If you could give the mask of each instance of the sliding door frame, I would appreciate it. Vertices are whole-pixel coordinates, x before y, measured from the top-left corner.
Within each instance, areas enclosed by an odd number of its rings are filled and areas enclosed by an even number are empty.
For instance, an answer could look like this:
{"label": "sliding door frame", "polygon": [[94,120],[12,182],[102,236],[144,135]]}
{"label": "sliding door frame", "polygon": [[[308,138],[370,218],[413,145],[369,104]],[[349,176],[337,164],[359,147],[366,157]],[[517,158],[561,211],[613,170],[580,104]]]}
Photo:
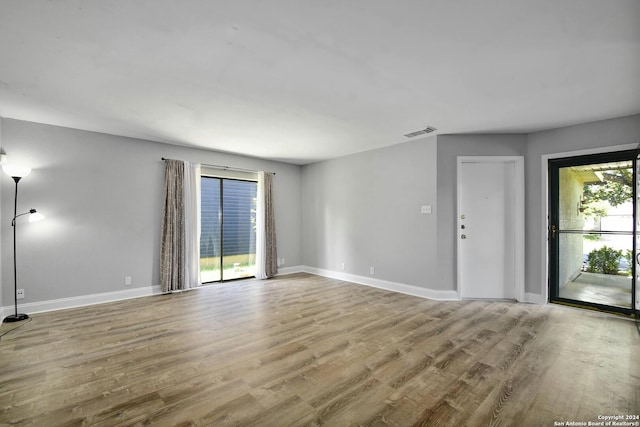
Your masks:
{"label": "sliding door frame", "polygon": [[[569,166],[574,159],[593,157],[593,163],[603,162],[622,157],[633,162],[633,175],[635,180],[637,176],[638,161],[638,146],[634,144],[606,147],[589,150],[583,150],[572,152],[557,153],[550,155],[542,155],[542,164],[543,228],[542,237],[543,263],[545,282],[544,290],[546,301],[576,306],[583,308],[592,309],[637,317],[638,313],[636,305],[636,270],[638,266],[635,258],[638,252],[636,237],[638,232],[637,227],[637,186],[634,181],[633,194],[634,215],[632,236],[633,240],[632,283],[632,295],[629,309],[621,307],[605,305],[583,301],[566,300],[559,297],[557,286],[553,284],[558,273],[550,261],[552,256],[557,253],[558,239],[551,241],[551,226],[558,224],[558,218],[553,218],[554,203],[558,203],[557,189],[551,189],[551,169],[550,164],[554,161],[565,163]],[[556,246],[556,251],[551,251],[552,244]]]}
{"label": "sliding door frame", "polygon": [[[224,274],[224,260],[225,256],[224,251],[224,223],[225,219],[223,202],[224,198],[224,181],[239,181],[252,182],[257,185],[258,180],[251,177],[235,176],[224,176],[224,174],[214,173],[207,173],[205,172],[201,174],[201,179],[215,179],[219,180],[219,205],[218,205],[220,233],[220,253],[219,257],[220,261],[220,279],[218,280],[209,281],[202,283],[205,285],[215,283],[220,283],[237,280],[241,280],[251,278],[255,278],[255,276],[242,277],[238,277],[230,279],[225,279]],[[246,173],[240,173],[243,175]]]}

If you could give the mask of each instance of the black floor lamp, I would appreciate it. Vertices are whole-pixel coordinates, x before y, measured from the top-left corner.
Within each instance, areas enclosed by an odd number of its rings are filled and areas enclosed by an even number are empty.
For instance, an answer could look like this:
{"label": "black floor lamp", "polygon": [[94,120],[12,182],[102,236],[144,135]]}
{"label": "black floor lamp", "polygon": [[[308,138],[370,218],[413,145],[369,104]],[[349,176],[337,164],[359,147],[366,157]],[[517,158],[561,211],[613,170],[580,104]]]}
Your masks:
{"label": "black floor lamp", "polygon": [[3,171],[15,181],[14,213],[11,224],[13,228],[13,250],[14,272],[14,292],[15,314],[5,317],[3,321],[7,323],[12,322],[16,322],[28,319],[30,317],[26,314],[19,314],[17,307],[17,275],[16,252],[16,219],[21,216],[29,214],[29,222],[32,222],[44,219],[44,216],[38,213],[35,209],[31,209],[27,212],[19,214],[17,212],[18,183],[21,179],[29,174],[32,169],[8,164],[3,166]]}

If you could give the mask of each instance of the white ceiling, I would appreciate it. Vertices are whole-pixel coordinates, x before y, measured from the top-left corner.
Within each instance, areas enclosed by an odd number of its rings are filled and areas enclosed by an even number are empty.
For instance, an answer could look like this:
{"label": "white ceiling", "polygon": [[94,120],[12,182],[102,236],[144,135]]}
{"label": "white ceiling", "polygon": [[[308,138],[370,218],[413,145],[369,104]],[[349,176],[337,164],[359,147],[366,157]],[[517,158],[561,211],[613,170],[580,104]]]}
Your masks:
{"label": "white ceiling", "polygon": [[202,0],[0,0],[0,116],[304,164],[407,141],[403,135],[431,125],[441,133],[525,132],[632,114],[640,112],[640,0],[246,0],[224,1]]}

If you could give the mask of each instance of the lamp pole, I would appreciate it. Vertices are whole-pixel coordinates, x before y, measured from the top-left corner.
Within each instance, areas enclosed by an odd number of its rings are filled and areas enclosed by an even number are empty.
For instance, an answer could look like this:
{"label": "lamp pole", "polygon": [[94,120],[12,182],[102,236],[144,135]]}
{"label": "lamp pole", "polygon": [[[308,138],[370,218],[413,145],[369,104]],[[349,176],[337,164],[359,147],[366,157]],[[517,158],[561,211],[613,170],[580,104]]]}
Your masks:
{"label": "lamp pole", "polygon": [[12,220],[13,234],[13,243],[14,283],[14,300],[15,314],[5,317],[3,322],[18,322],[29,318],[28,314],[18,314],[17,291],[17,283],[16,240],[16,218],[21,217],[19,216],[30,214],[30,222],[45,218],[34,209],[31,209],[27,212],[17,215],[18,184],[20,180],[31,172],[30,168],[12,164],[3,164],[2,169],[5,173],[14,180],[15,184],[14,207],[14,215]]}
{"label": "lamp pole", "polygon": [[21,178],[20,176],[12,176],[12,178],[15,182],[14,210],[14,215],[12,220],[13,234],[13,252],[14,274],[14,300],[15,314],[7,316],[3,321],[4,323],[16,322],[28,319],[30,317],[26,314],[18,314],[17,303],[17,271],[16,248],[16,227],[17,207],[18,188],[18,184]]}

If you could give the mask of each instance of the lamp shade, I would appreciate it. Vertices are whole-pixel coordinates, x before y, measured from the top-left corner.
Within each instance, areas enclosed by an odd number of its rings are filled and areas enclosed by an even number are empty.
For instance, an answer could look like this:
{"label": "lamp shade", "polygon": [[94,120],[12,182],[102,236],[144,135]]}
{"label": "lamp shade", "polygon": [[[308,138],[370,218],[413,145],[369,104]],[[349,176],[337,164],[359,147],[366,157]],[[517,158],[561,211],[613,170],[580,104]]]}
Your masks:
{"label": "lamp shade", "polygon": [[29,216],[29,222],[36,222],[45,219],[45,216],[38,212],[33,209]]}
{"label": "lamp shade", "polygon": [[6,164],[2,166],[3,171],[9,176],[13,178],[14,177],[22,178],[27,176],[31,172],[31,168],[13,164]]}

